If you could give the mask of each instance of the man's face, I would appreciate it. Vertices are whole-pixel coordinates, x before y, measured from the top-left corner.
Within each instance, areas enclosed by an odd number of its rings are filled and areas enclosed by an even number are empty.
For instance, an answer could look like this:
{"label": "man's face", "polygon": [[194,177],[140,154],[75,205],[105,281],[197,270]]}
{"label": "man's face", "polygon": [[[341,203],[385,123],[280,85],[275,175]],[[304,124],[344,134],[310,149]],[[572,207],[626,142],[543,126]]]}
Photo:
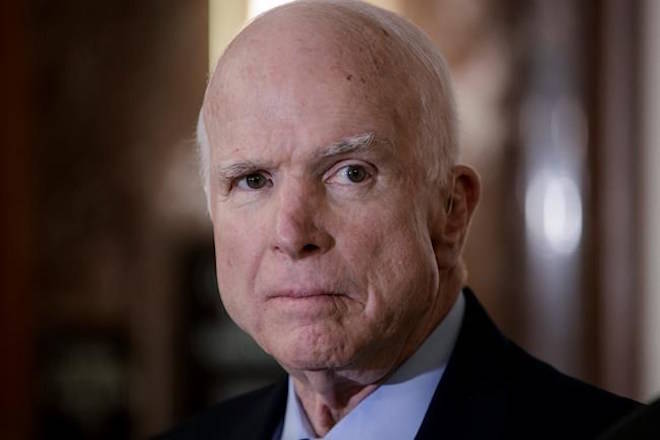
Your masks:
{"label": "man's face", "polygon": [[211,85],[205,106],[205,121],[211,146],[211,213],[213,221],[218,283],[223,303],[232,318],[287,369],[362,368],[389,362],[405,349],[407,342],[438,294],[439,275],[428,225],[432,191],[421,185],[423,170],[413,159],[414,137],[406,133],[406,112],[396,108],[386,84],[336,62],[331,55],[311,45],[302,50],[280,50],[273,48],[241,58],[227,68],[222,81]]}

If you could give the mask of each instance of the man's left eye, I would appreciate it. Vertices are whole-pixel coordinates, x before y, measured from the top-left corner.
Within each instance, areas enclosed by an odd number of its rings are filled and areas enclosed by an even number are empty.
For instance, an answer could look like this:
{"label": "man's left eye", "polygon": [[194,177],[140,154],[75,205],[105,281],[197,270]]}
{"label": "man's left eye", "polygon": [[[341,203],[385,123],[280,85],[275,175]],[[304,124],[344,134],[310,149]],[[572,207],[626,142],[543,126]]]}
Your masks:
{"label": "man's left eye", "polygon": [[341,184],[349,185],[350,184],[358,184],[363,182],[371,177],[371,173],[367,169],[365,166],[357,164],[352,164],[341,167],[337,170],[329,180]]}
{"label": "man's left eye", "polygon": [[351,165],[346,167],[345,173],[347,178],[352,182],[357,183],[361,182],[367,178],[368,174],[366,170],[361,166]]}

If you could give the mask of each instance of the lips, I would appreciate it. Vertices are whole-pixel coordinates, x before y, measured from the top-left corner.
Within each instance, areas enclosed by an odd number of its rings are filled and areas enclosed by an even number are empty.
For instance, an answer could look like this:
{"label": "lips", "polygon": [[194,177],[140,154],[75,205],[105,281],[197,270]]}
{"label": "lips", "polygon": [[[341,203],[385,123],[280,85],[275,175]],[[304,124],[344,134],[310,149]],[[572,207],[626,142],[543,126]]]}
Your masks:
{"label": "lips", "polygon": [[317,297],[343,296],[345,294],[331,290],[315,288],[296,288],[294,289],[279,289],[275,291],[267,293],[267,299],[280,298],[301,299]]}

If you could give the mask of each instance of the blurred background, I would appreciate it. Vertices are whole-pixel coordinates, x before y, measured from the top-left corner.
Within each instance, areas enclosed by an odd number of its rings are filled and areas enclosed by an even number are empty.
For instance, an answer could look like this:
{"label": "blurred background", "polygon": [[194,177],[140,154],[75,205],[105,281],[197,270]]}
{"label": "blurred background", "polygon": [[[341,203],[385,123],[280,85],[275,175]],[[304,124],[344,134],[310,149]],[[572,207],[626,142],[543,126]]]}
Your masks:
{"label": "blurred background", "polygon": [[[2,110],[1,155],[2,256],[0,280],[0,437],[7,439],[50,438],[86,439],[141,438],[170,426],[215,401],[274,380],[282,372],[230,322],[219,301],[215,285],[211,230],[197,173],[193,130],[209,72],[223,48],[248,18],[276,4],[268,1],[228,0],[57,1],[31,0],[1,3]],[[502,329],[524,348],[568,373],[622,395],[645,401],[660,393],[660,183],[657,171],[660,166],[660,2],[653,0],[387,0],[371,2],[403,14],[427,31],[447,56],[457,89],[464,161],[475,165],[482,175],[485,191],[466,250],[471,285]]]}

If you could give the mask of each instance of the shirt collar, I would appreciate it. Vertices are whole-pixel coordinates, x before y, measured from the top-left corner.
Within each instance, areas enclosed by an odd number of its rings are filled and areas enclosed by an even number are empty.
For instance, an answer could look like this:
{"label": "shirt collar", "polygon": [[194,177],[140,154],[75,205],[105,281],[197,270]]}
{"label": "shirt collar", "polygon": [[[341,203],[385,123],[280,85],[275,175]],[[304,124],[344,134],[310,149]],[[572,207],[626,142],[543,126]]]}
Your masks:
{"label": "shirt collar", "polygon": [[[465,301],[461,292],[447,315],[411,357],[407,360],[380,386],[363,400],[331,429],[323,439],[369,438],[388,439],[414,438],[423,420],[436,388],[441,378],[457,339],[465,310]],[[313,430],[298,398],[294,391],[293,380],[289,376],[287,403],[280,439],[285,440],[314,439]]]}

